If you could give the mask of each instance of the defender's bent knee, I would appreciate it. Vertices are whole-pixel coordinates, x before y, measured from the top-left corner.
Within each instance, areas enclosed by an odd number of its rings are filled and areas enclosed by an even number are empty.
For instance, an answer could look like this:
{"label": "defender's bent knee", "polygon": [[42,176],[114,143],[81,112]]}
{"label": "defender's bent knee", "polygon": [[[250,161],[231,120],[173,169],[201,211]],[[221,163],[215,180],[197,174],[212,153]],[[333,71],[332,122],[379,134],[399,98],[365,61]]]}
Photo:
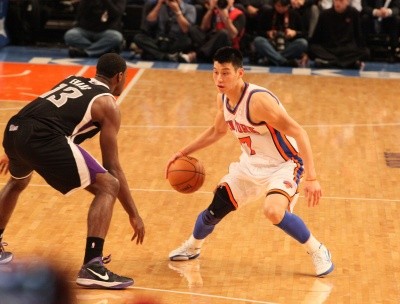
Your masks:
{"label": "defender's bent knee", "polygon": [[106,173],[99,173],[96,175],[96,179],[95,183],[90,186],[91,189],[93,189],[95,194],[101,192],[109,194],[115,197],[117,196],[119,191],[120,185],[119,180],[109,173],[108,172]]}

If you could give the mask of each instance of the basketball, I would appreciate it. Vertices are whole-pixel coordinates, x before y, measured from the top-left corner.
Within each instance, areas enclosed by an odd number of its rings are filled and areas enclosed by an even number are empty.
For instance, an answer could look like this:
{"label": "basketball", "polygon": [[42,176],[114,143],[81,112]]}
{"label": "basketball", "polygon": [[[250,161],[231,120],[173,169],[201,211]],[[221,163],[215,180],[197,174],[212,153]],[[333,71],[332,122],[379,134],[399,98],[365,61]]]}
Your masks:
{"label": "basketball", "polygon": [[203,166],[201,162],[196,158],[187,156],[184,156],[177,159],[172,163],[168,169],[168,178],[169,182],[174,189],[179,192],[184,193],[192,193],[196,191],[203,185],[205,177],[205,171]]}

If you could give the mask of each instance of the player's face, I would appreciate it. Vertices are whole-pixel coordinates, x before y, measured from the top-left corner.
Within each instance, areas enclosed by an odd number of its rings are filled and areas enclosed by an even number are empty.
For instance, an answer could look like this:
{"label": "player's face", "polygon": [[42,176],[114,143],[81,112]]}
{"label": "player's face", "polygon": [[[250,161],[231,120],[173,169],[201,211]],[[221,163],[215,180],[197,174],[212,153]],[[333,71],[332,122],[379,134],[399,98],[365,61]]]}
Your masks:
{"label": "player's face", "polygon": [[222,64],[218,62],[214,62],[213,75],[214,82],[217,88],[220,93],[225,93],[235,88],[243,75],[243,68],[235,69],[231,63],[224,63]]}
{"label": "player's face", "polygon": [[118,78],[118,82],[114,90],[113,95],[115,96],[119,96],[122,92],[123,91],[126,79],[126,71],[117,76]]}

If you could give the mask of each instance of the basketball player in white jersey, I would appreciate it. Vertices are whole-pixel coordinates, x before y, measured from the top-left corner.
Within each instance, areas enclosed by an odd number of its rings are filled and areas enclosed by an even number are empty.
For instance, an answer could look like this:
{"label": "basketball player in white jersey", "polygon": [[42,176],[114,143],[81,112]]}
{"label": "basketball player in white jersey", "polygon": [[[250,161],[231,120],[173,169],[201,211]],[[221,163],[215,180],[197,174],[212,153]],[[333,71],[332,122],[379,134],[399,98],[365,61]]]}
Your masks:
{"label": "basketball player in white jersey", "polygon": [[265,88],[246,82],[242,79],[244,74],[242,54],[232,47],[225,47],[218,50],[214,56],[213,79],[218,91],[217,98],[218,111],[213,125],[171,157],[167,165],[167,169],[174,160],[183,155],[189,155],[216,142],[230,130],[238,138],[242,152],[239,161],[230,165],[228,174],[221,179],[211,203],[208,208],[198,215],[192,235],[178,248],[170,252],[169,259],[175,261],[183,261],[197,258],[206,237],[213,231],[216,224],[229,213],[263,196],[265,197],[263,211],[267,219],[303,245],[312,258],[317,276],[325,276],[334,269],[329,250],[312,235],[302,219],[291,212],[298,198],[298,186],[301,178],[305,172],[304,191],[309,206],[318,206],[321,195],[321,190],[314,165],[311,146],[307,133],[300,125],[289,116],[276,96]]}

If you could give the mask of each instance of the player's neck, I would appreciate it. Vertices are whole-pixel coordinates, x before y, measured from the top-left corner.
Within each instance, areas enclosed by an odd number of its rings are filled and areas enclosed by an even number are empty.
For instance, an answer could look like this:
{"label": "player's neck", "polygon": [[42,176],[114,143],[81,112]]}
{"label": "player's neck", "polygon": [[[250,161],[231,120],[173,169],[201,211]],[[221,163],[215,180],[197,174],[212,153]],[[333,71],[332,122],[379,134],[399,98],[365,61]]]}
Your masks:
{"label": "player's neck", "polygon": [[109,78],[106,77],[102,75],[96,74],[95,77],[95,79],[107,85],[108,86],[110,86],[111,83]]}
{"label": "player's neck", "polygon": [[229,105],[232,109],[236,107],[236,106],[239,102],[245,88],[245,84],[244,81],[241,80],[233,89],[228,92],[226,92],[226,95],[228,99]]}

